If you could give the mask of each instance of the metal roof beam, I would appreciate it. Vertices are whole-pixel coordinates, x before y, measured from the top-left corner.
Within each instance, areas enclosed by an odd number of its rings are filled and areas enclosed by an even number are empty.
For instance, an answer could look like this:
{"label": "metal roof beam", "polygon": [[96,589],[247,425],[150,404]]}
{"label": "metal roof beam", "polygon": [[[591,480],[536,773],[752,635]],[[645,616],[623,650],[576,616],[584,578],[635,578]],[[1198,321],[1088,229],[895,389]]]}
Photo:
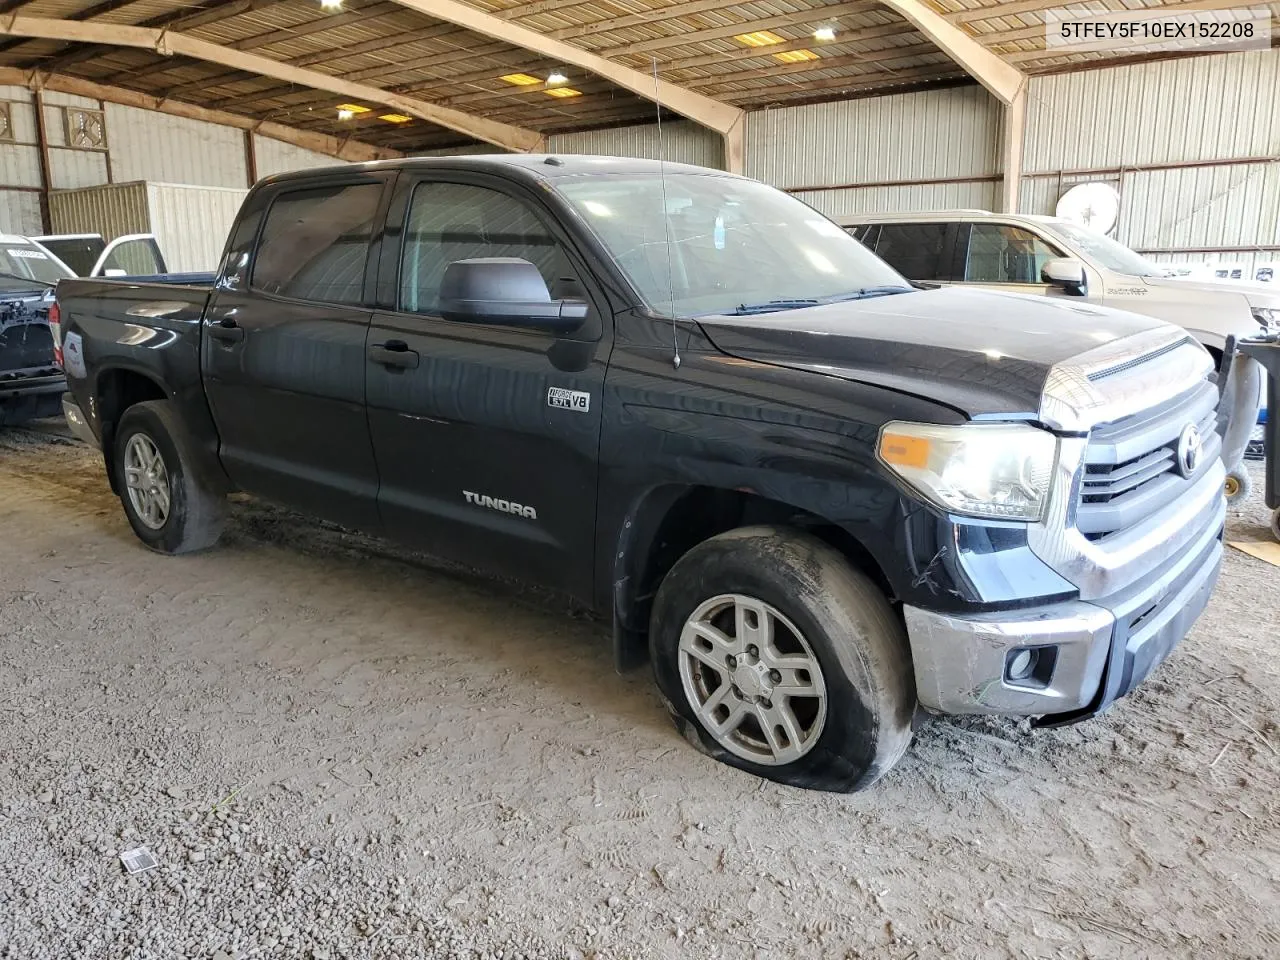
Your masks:
{"label": "metal roof beam", "polygon": [[73,77],[5,67],[0,67],[0,85],[22,86],[32,90],[54,91],[226,126],[244,130],[342,160],[353,162],[395,158],[403,155],[398,151],[271,122],[173,100],[165,100],[134,91]]}
{"label": "metal roof beam", "polygon": [[0,35],[21,36],[152,50],[163,55],[176,55],[209,62],[358,100],[367,100],[513,151],[528,152],[541,148],[544,138],[535,131],[473,115],[375,87],[349,81],[318,71],[294,67],[276,60],[236,50],[170,30],[20,16],[0,20]]}
{"label": "metal roof beam", "polygon": [[672,111],[723,134],[736,129],[742,123],[742,110],[723,102],[658,79],[645,72],[621,65],[603,57],[455,0],[397,0],[402,6],[438,20],[452,23],[474,32],[588,71],[644,98],[656,101]]}
{"label": "metal roof beam", "polygon": [[883,5],[895,11],[911,23],[1006,106],[1012,104],[1027,80],[1028,76],[995,54],[919,0],[879,0]]}

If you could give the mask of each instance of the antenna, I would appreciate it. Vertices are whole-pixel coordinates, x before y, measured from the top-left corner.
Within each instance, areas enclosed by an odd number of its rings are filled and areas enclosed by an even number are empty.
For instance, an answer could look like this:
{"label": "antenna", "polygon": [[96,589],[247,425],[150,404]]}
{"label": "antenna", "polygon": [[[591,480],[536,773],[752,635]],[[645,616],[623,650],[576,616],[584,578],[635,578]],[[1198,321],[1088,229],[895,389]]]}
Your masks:
{"label": "antenna", "polygon": [[681,364],[678,342],[678,327],[674,307],[674,271],[672,257],[672,242],[668,212],[665,178],[665,141],[662,129],[660,84],[659,83],[657,58],[651,58],[655,93],[655,106],[657,118],[657,132],[659,144],[659,168],[662,203],[662,220],[667,254],[669,305],[672,325],[673,349],[673,365],[677,370]]}

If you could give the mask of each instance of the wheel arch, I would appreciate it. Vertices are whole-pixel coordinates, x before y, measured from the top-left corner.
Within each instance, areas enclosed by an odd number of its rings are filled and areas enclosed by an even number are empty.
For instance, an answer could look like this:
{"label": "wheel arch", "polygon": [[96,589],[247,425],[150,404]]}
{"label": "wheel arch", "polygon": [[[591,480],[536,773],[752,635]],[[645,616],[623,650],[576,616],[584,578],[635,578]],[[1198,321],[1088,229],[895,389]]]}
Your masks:
{"label": "wheel arch", "polygon": [[667,573],[688,550],[711,537],[742,526],[765,524],[789,527],[810,533],[836,549],[850,564],[871,578],[889,598],[894,594],[888,577],[870,549],[849,530],[802,507],[745,490],[690,484],[672,483],[652,487],[636,498],[621,524],[613,556],[612,609],[614,658],[619,671],[641,666],[648,659],[648,620],[655,593]]}
{"label": "wheel arch", "polygon": [[92,399],[98,423],[103,455],[111,490],[118,495],[119,491],[114,468],[114,451],[115,431],[120,419],[129,407],[145,401],[172,399],[172,392],[154,372],[141,370],[129,365],[116,365],[99,371],[94,383]]}

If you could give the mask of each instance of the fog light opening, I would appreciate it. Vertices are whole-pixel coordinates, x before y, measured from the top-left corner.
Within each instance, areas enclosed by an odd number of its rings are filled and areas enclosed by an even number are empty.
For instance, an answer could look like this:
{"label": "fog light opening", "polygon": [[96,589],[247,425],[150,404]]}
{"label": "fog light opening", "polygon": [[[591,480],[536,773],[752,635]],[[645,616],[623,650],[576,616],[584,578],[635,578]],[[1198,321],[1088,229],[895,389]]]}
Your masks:
{"label": "fog light opening", "polygon": [[1017,686],[1043,688],[1047,687],[1052,679],[1058,651],[1055,645],[1036,647],[1021,647],[1012,649],[1006,654],[1004,682]]}

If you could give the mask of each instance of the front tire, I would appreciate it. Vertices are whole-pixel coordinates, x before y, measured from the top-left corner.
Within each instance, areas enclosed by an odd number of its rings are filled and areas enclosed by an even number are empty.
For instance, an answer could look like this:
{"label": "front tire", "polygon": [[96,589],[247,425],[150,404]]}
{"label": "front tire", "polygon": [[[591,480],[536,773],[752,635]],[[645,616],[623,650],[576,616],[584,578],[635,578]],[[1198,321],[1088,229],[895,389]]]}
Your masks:
{"label": "front tire", "polygon": [[700,749],[719,760],[768,779],[803,788],[847,792],[869,788],[895,764],[909,745],[916,701],[911,661],[902,623],[877,586],[823,541],[796,531],[762,526],[743,528],[711,538],[686,553],[665,577],[655,599],[650,626],[650,648],[657,684],[679,730]]}
{"label": "front tire", "polygon": [[117,489],[129,523],[140,540],[151,549],[168,554],[188,553],[214,546],[220,535],[226,512],[226,499],[200,474],[189,435],[169,400],[141,402],[125,410],[115,434],[113,461]]}

